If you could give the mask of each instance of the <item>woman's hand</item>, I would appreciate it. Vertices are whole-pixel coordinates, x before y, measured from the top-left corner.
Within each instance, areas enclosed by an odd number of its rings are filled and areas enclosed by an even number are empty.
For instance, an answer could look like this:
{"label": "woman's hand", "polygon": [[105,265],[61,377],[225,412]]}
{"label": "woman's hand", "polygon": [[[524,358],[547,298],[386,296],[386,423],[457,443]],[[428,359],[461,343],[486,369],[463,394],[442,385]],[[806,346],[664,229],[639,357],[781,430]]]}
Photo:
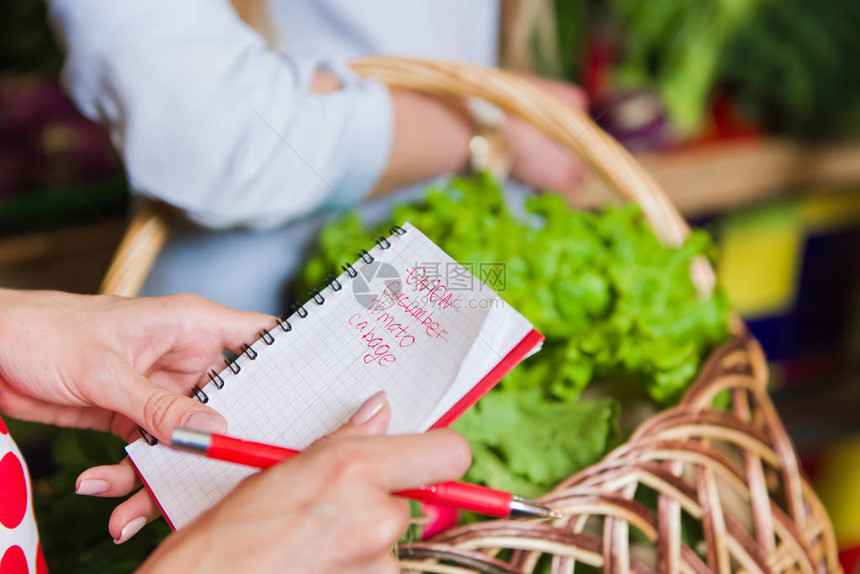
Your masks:
{"label": "woman's hand", "polygon": [[168,438],[177,425],[224,432],[227,424],[219,414],[188,396],[193,386],[204,381],[206,369],[213,365],[224,348],[238,348],[241,343],[257,338],[258,331],[274,321],[267,315],[233,310],[192,294],[152,298],[132,299],[109,296],[85,296],[54,292],[35,292],[0,290],[0,412],[13,417],[55,425],[108,431],[128,440],[134,437],[138,424],[163,441]]}
{"label": "woman's hand", "polygon": [[[586,173],[585,165],[573,152],[548,137],[528,122],[517,117],[508,117],[504,129],[513,162],[510,175],[540,191],[546,189],[555,190],[574,199],[575,193]],[[530,74],[523,78],[545,91],[573,109],[584,113],[588,110],[586,94],[579,88],[571,84],[545,79]]]}
{"label": "woman's hand", "polygon": [[[376,197],[426,179],[467,169],[469,155],[469,141],[474,133],[474,126],[461,100],[447,99],[405,90],[391,90],[395,116],[393,140],[388,164],[370,197]],[[575,192],[586,172],[584,164],[568,149],[548,137],[528,122],[517,117],[509,116],[502,127],[512,161],[510,176],[540,191],[550,189],[561,192],[574,200]],[[524,74],[522,79],[554,96],[574,110],[587,112],[587,98],[581,89],[571,84]]]}
{"label": "woman's hand", "polygon": [[471,464],[467,442],[453,431],[441,430],[424,434],[386,437],[372,435],[384,434],[390,414],[383,394],[370,398],[345,427],[316,443],[299,456],[247,479],[222,501],[190,525],[174,534],[158,548],[139,572],[288,572],[301,573],[322,572],[386,574],[400,571],[390,550],[408,526],[409,506],[405,500],[391,496],[391,492],[459,478]]}
{"label": "woman's hand", "polygon": [[[131,299],[108,296],[84,296],[61,293],[0,290],[0,412],[13,417],[56,425],[109,431],[128,441],[137,438],[137,426],[141,426],[160,439],[168,439],[173,429],[180,425],[216,432],[226,431],[226,422],[218,413],[188,396],[193,385],[206,382],[205,371],[216,363],[223,348],[237,349],[242,343],[254,340],[260,330],[274,322],[268,315],[233,310],[194,295],[175,295],[155,298]],[[78,480],[77,489],[80,494],[125,495],[141,485],[127,459],[122,464],[91,469]],[[109,527],[115,538],[121,539],[130,522],[140,517],[155,518],[159,511],[144,490],[117,507]]]}

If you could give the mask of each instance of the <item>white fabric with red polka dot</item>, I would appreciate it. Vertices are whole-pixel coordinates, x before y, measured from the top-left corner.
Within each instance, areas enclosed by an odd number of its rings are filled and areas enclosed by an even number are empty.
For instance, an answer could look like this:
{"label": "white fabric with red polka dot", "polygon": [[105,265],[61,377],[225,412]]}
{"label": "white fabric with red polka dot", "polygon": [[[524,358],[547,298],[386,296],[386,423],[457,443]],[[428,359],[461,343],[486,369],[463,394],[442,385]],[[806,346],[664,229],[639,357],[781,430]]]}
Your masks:
{"label": "white fabric with red polka dot", "polygon": [[40,546],[32,504],[32,496],[31,485],[26,465],[20,451],[0,418],[0,551],[3,555],[0,559],[0,574],[46,574],[47,570]]}

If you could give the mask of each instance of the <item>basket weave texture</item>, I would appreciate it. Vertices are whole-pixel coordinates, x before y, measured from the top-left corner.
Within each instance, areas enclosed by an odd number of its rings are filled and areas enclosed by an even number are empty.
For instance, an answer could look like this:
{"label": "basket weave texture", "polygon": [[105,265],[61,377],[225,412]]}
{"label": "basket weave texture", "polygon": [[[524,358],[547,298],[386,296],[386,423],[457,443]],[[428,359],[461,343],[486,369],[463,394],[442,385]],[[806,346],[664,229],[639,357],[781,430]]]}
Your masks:
{"label": "basket weave texture", "polygon": [[[568,479],[540,499],[564,515],[552,523],[497,520],[454,528],[426,541],[400,545],[399,555],[403,572],[451,574],[479,573],[508,574],[544,571],[561,574],[581,571],[628,572],[840,572],[832,528],[827,514],[799,470],[796,455],[766,391],[767,367],[763,352],[740,321],[735,321],[733,338],[714,352],[679,405],[647,420],[626,443],[597,464]],[[377,78],[392,87],[440,95],[481,97],[522,118],[582,157],[622,198],[638,202],[658,236],[670,246],[682,243],[690,229],[654,180],[629,153],[588,119],[514,75],[498,70],[452,62],[382,57],[354,61],[352,67],[360,76]],[[137,212],[103,282],[102,292],[131,296],[137,294],[166,238],[172,217],[167,209],[149,202]],[[714,286],[714,273],[706,260],[698,260],[690,271],[701,293],[706,296]],[[721,408],[714,406],[716,396],[728,397]]]}
{"label": "basket weave texture", "polygon": [[[481,523],[452,529],[424,542],[400,546],[401,565],[406,572],[448,573],[474,572],[504,574],[535,572],[540,560],[549,561],[552,573],[576,573],[578,564],[597,567],[606,572],[839,572],[833,536],[826,511],[798,470],[795,453],[766,392],[767,366],[759,345],[750,336],[735,336],[711,355],[696,383],[689,389],[680,405],[654,416],[640,426],[628,442],[591,467],[566,480],[540,500],[565,516],[551,524],[508,520]],[[716,394],[728,391],[732,404],[728,409],[712,408]],[[656,506],[645,505],[633,497],[645,489]]]}

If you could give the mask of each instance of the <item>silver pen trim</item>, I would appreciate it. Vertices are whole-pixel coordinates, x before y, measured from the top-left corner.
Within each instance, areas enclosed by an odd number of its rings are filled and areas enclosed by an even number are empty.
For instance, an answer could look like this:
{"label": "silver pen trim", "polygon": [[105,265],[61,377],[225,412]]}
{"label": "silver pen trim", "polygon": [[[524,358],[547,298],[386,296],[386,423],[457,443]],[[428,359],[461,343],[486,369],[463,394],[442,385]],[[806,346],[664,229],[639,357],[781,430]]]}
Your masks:
{"label": "silver pen trim", "polygon": [[176,428],[171,435],[171,446],[177,449],[205,454],[211,444],[211,435],[208,433],[182,428]]}
{"label": "silver pen trim", "polygon": [[548,507],[536,501],[517,495],[512,495],[510,506],[510,518],[527,518],[531,519],[538,518],[546,519],[553,518],[557,519],[563,516]]}

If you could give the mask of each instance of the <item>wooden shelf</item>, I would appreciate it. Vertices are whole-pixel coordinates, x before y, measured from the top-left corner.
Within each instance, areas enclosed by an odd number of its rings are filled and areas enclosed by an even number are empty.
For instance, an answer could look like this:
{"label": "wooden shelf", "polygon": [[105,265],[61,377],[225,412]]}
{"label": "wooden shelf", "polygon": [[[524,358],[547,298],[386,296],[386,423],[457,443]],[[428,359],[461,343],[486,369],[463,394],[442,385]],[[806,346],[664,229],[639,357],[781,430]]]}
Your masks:
{"label": "wooden shelf", "polygon": [[[663,187],[672,201],[684,215],[691,218],[707,216],[790,192],[800,187],[820,186],[823,192],[851,186],[860,186],[860,145],[815,147],[805,146],[792,141],[759,139],[724,143],[716,143],[659,155],[641,155],[639,159]],[[612,196],[607,187],[597,178],[592,176],[585,183],[581,191],[582,205],[596,208]]]}

